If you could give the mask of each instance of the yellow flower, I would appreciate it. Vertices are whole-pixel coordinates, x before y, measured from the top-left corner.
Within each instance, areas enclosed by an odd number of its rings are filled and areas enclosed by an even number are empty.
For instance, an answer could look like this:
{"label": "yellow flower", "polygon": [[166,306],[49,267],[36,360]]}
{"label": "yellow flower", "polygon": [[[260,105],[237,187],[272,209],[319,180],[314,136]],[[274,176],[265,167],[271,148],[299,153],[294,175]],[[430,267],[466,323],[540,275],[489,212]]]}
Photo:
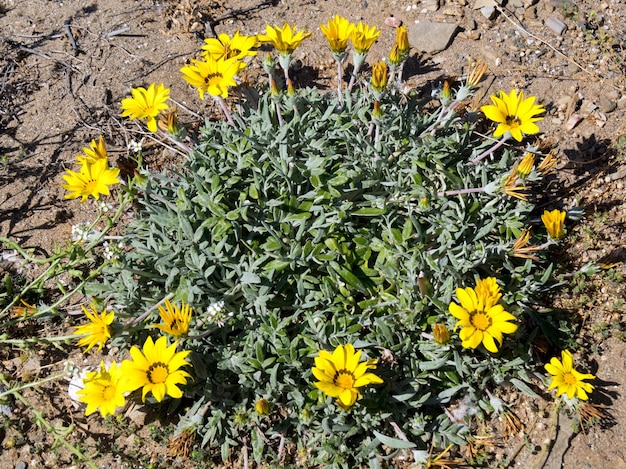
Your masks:
{"label": "yellow flower", "polygon": [[524,93],[513,89],[508,95],[502,91],[499,92],[499,98],[493,95],[489,96],[494,105],[486,105],[481,107],[482,112],[489,119],[499,124],[493,135],[497,137],[504,135],[508,131],[516,141],[521,141],[524,134],[533,134],[538,133],[540,128],[534,123],[544,118],[535,116],[544,112],[546,110],[540,105],[536,105],[534,95],[524,100]]}
{"label": "yellow flower", "polygon": [[502,295],[500,291],[500,288],[494,277],[490,277],[483,279],[478,279],[476,283],[475,291],[480,305],[480,309],[487,309],[498,303]]}
{"label": "yellow flower", "polygon": [[296,32],[296,27],[292,27],[286,23],[282,27],[266,25],[266,35],[259,35],[258,38],[261,42],[271,43],[278,51],[282,55],[291,55],[304,39],[308,38],[312,33],[301,31]]}
{"label": "yellow flower", "polygon": [[166,336],[161,336],[155,343],[151,337],[147,338],[142,350],[134,346],[129,350],[133,361],[123,360],[122,367],[128,381],[128,390],[132,391],[142,387],[142,397],[144,401],[148,392],[152,392],[155,399],[160,402],[166,394],[174,398],[181,398],[183,394],[178,385],[185,384],[191,375],[180,368],[189,364],[185,358],[192,352],[188,351],[176,352],[177,342],[169,346]]}
{"label": "yellow flower", "polygon": [[266,415],[268,414],[270,409],[270,405],[268,401],[264,398],[261,398],[257,400],[255,404],[255,408],[256,412],[260,415]]}
{"label": "yellow flower", "polygon": [[345,53],[350,36],[355,27],[355,25],[351,23],[344,17],[336,15],[325,25],[321,25],[320,28],[327,39],[330,48],[333,54],[340,55]]}
{"label": "yellow flower", "polygon": [[400,25],[396,30],[396,43],[398,46],[398,51],[403,62],[407,58],[410,50],[410,46],[408,38],[408,33],[406,25]]}
{"label": "yellow flower", "polygon": [[98,351],[100,351],[107,339],[111,337],[110,325],[114,319],[114,311],[107,312],[106,307],[99,316],[92,304],[90,313],[84,306],[80,306],[90,322],[86,324],[77,327],[73,334],[80,335],[86,335],[77,342],[77,346],[87,346],[85,352],[89,350],[98,343]]}
{"label": "yellow flower", "polygon": [[548,364],[544,366],[546,370],[552,377],[548,390],[555,388],[557,389],[557,396],[565,394],[571,399],[577,397],[582,400],[588,400],[587,393],[592,392],[594,386],[582,380],[593,379],[596,377],[591,374],[583,374],[576,371],[573,367],[573,358],[571,352],[565,350],[561,352],[561,362],[557,357],[553,357]]}
{"label": "yellow flower", "polygon": [[493,303],[494,296],[485,296],[485,291],[493,287],[490,285],[477,286],[479,292],[469,287],[456,289],[456,295],[461,305],[451,301],[448,311],[459,320],[454,328],[462,327],[459,336],[462,341],[462,346],[466,348],[476,348],[482,343],[489,352],[497,353],[498,347],[495,342],[502,344],[503,334],[513,334],[519,326],[508,321],[516,320],[513,315],[505,311],[502,305]]}
{"label": "yellow flower", "polygon": [[362,55],[366,55],[379,37],[382,32],[375,26],[370,27],[370,26],[359,21],[350,34],[350,38],[353,44],[355,52]]}
{"label": "yellow flower", "polygon": [[480,60],[476,61],[469,57],[468,71],[465,86],[471,89],[477,88],[483,76],[488,69],[488,65]]}
{"label": "yellow flower", "polygon": [[117,408],[123,408],[125,405],[124,393],[128,391],[125,385],[125,377],[122,371],[122,367],[115,362],[110,365],[108,369],[105,366],[104,361],[101,361],[99,371],[93,372],[89,372],[83,380],[84,388],[76,393],[82,396],[78,400],[87,404],[85,412],[86,417],[90,415],[99,409],[102,417],[109,415],[114,415]]}
{"label": "yellow flower", "polygon": [[387,86],[388,78],[387,64],[382,61],[375,64],[372,70],[371,86],[375,93],[382,93]]}
{"label": "yellow flower", "polygon": [[561,238],[565,235],[564,224],[566,213],[567,212],[556,209],[550,212],[550,211],[545,210],[541,218],[551,239],[557,240]]}
{"label": "yellow flower", "polygon": [[79,172],[75,172],[71,170],[66,170],[67,174],[62,176],[66,183],[60,186],[69,191],[64,197],[70,199],[81,197],[83,203],[90,195],[98,201],[100,194],[110,196],[109,186],[120,182],[118,178],[119,168],[108,168],[108,162],[104,159],[99,159],[93,163],[89,163],[85,161],[81,164],[81,168]]}
{"label": "yellow flower", "polygon": [[402,58],[400,54],[399,48],[397,42],[392,48],[389,55],[388,60],[391,66],[394,67],[398,67],[402,62]]}
{"label": "yellow flower", "polygon": [[450,339],[450,333],[448,329],[445,324],[440,324],[438,323],[433,325],[433,335],[435,342],[442,345],[446,344]]}
{"label": "yellow flower", "polygon": [[228,97],[228,88],[236,85],[235,76],[240,70],[240,60],[233,58],[229,59],[215,60],[209,57],[207,61],[202,61],[191,59],[192,65],[184,66],[180,70],[183,74],[183,78],[191,85],[197,87],[201,99],[204,99],[204,92],[216,97],[224,98]]}
{"label": "yellow flower", "polygon": [[84,155],[80,155],[76,157],[79,163],[87,162],[89,163],[93,163],[99,159],[103,159],[108,161],[108,157],[105,143],[101,134],[98,143],[94,140],[91,141],[90,147],[83,148]]}
{"label": "yellow flower", "polygon": [[176,305],[172,305],[168,299],[165,300],[165,309],[160,304],[158,307],[163,324],[155,324],[155,326],[164,332],[174,336],[183,336],[188,332],[192,314],[192,308],[183,302],[180,308]]}
{"label": "yellow flower", "polygon": [[531,172],[534,166],[535,157],[531,152],[527,152],[517,167],[516,166],[517,171],[517,175],[522,178],[526,178]]}
{"label": "yellow flower", "polygon": [[153,82],[147,89],[140,87],[131,89],[132,98],[126,98],[121,101],[121,105],[124,110],[122,117],[128,117],[131,119],[147,119],[147,127],[152,132],[157,132],[157,123],[156,118],[162,110],[166,110],[168,106],[166,102],[169,98],[170,88],[165,88],[163,84],[155,85]]}
{"label": "yellow flower", "polygon": [[219,34],[217,38],[208,38],[204,40],[202,58],[207,61],[210,59],[216,60],[229,59],[234,58],[240,60],[240,68],[244,68],[247,64],[242,60],[248,56],[254,56],[259,53],[253,49],[258,46],[258,39],[256,35],[252,36],[240,35],[240,31],[236,31],[235,35],[231,38],[228,34],[223,33]]}
{"label": "yellow flower", "polygon": [[518,177],[517,168],[513,168],[511,172],[507,177],[502,186],[502,192],[512,197],[514,197],[524,201],[528,201],[528,194],[524,192],[529,189],[529,187],[520,185],[520,181]]}
{"label": "yellow flower", "polygon": [[376,368],[377,360],[373,359],[359,363],[362,351],[355,351],[353,345],[347,343],[346,347],[339,345],[332,354],[325,350],[321,350],[315,360],[315,365],[312,369],[312,374],[320,381],[315,383],[316,387],[329,396],[337,398],[340,405],[345,408],[352,406],[361,395],[357,388],[371,384],[382,384],[383,380],[367,370]]}

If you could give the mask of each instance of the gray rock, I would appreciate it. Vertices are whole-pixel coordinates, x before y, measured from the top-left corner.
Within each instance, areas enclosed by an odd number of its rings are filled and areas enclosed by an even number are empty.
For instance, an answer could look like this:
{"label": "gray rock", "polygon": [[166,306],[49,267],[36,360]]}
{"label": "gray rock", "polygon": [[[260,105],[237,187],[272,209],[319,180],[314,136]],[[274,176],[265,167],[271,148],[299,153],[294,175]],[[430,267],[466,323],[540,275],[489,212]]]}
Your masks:
{"label": "gray rock", "polygon": [[458,30],[458,25],[450,23],[439,23],[426,21],[422,21],[408,26],[409,41],[412,46],[421,51],[429,53],[436,53],[445,50]]}
{"label": "gray rock", "polygon": [[618,104],[614,101],[605,96],[601,96],[599,101],[598,106],[601,112],[606,113],[610,113],[616,109],[617,105]]}
{"label": "gray rock", "polygon": [[20,461],[15,467],[15,469],[27,469],[27,463],[23,461]]}
{"label": "gray rock", "polygon": [[495,7],[491,6],[485,6],[480,9],[481,14],[486,18],[489,19],[493,19],[495,16],[496,11]]}
{"label": "gray rock", "polygon": [[567,27],[565,23],[559,19],[554,17],[548,17],[545,21],[546,26],[556,33],[558,35],[562,35],[564,31],[565,31]]}

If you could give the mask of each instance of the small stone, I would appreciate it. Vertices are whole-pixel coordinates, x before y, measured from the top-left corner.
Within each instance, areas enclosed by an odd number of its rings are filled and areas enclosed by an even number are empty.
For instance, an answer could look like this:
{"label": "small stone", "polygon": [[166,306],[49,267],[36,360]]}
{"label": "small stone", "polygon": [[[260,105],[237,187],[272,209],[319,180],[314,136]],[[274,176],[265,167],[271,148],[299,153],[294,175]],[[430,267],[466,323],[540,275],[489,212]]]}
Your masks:
{"label": "small stone", "polygon": [[490,20],[494,18],[495,16],[496,11],[495,7],[491,6],[485,6],[480,9],[481,14],[486,18]]}
{"label": "small stone", "polygon": [[27,463],[23,461],[20,461],[15,467],[15,469],[27,469]]}
{"label": "small stone", "polygon": [[423,7],[422,11],[429,12],[434,12],[438,10],[439,8],[439,1],[437,0],[424,0],[422,3]]}
{"label": "small stone", "polygon": [[559,36],[563,34],[567,27],[565,23],[559,19],[554,17],[548,17],[545,21],[546,26],[553,31]]}
{"label": "small stone", "polygon": [[614,101],[605,96],[601,96],[599,101],[598,106],[601,112],[605,113],[609,113],[613,112],[616,108],[618,104]]}
{"label": "small stone", "polygon": [[410,44],[420,51],[431,53],[436,53],[446,49],[454,36],[458,28],[458,24],[448,23],[438,23],[426,21],[422,21],[411,26],[408,31],[409,39]]}
{"label": "small stone", "polygon": [[394,27],[396,28],[402,25],[402,20],[396,17],[390,16],[392,17],[387,17],[384,21],[385,25],[390,27]]}

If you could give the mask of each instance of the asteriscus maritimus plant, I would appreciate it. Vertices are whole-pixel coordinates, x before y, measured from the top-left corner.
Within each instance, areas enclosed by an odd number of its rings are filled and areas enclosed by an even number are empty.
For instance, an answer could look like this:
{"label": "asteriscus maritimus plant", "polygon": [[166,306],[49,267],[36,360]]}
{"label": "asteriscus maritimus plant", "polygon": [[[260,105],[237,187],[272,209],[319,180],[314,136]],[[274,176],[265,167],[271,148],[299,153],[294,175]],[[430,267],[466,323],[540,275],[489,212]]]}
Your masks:
{"label": "asteriscus maritimus plant", "polygon": [[83,380],[84,388],[76,393],[80,395],[79,401],[87,404],[85,415],[88,416],[99,410],[102,417],[115,414],[117,408],[123,408],[125,404],[125,399],[124,395],[128,390],[125,384],[125,377],[122,371],[122,367],[114,362],[107,369],[103,361],[101,361],[99,371],[89,372]]}
{"label": "asteriscus maritimus plant", "polygon": [[490,98],[494,105],[482,105],[481,109],[487,118],[499,124],[494,133],[494,137],[499,137],[509,132],[512,137],[517,141],[521,141],[524,134],[528,135],[538,133],[541,129],[534,123],[544,118],[542,117],[534,117],[546,111],[543,106],[535,104],[535,97],[533,96],[524,99],[524,92],[513,89],[508,96],[504,91],[500,91],[498,97],[491,95]]}
{"label": "asteriscus maritimus plant", "polygon": [[207,61],[202,61],[191,59],[192,64],[181,68],[180,70],[183,75],[184,80],[198,89],[200,99],[204,99],[205,92],[213,97],[228,98],[228,88],[237,85],[235,76],[241,69],[239,60],[235,58],[216,60],[209,57]]}
{"label": "asteriscus maritimus plant", "polygon": [[81,203],[91,196],[98,200],[101,195],[110,195],[109,187],[110,185],[119,183],[118,175],[119,173],[119,168],[109,168],[107,159],[100,159],[92,163],[85,161],[81,164],[81,170],[77,172],[67,169],[67,174],[62,176],[67,184],[62,184],[62,187],[70,192],[63,197],[70,199],[81,197]]}
{"label": "asteriscus maritimus plant", "polygon": [[561,361],[556,357],[552,358],[549,363],[544,366],[546,370],[552,377],[548,390],[555,388],[557,389],[557,396],[565,394],[571,399],[577,397],[582,400],[588,400],[588,393],[592,392],[594,386],[589,383],[584,382],[584,380],[596,378],[591,374],[582,374],[575,370],[573,366],[573,356],[569,350],[563,350],[561,353]]}
{"label": "asteriscus maritimus plant", "polygon": [[448,311],[459,320],[455,326],[462,328],[459,334],[464,348],[476,348],[482,343],[489,352],[498,353],[496,341],[501,345],[503,338],[503,334],[512,334],[518,329],[517,324],[508,322],[517,319],[513,315],[506,311],[502,305],[497,304],[501,295],[494,278],[488,278],[486,283],[477,282],[476,290],[470,287],[456,289],[456,295],[461,305],[451,301]]}
{"label": "asteriscus maritimus plant", "polygon": [[552,211],[545,210],[541,218],[541,219],[551,239],[557,240],[565,236],[564,224],[566,215],[567,212],[556,209]]}
{"label": "asteriscus maritimus plant", "polygon": [[344,346],[338,345],[332,354],[325,350],[321,350],[315,360],[315,365],[312,369],[312,374],[320,381],[315,383],[316,387],[329,396],[337,398],[340,405],[345,408],[352,406],[361,395],[357,388],[371,384],[382,384],[383,380],[367,370],[376,368],[377,359],[372,359],[359,363],[362,352],[361,350],[355,351],[353,344],[348,344]]}
{"label": "asteriscus maritimus plant", "polygon": [[93,163],[101,159],[108,161],[108,157],[105,143],[103,138],[101,134],[97,143],[95,139],[91,141],[90,146],[83,148],[84,155],[80,155],[76,157],[77,161],[80,163],[86,162],[89,163]]}
{"label": "asteriscus maritimus plant", "polygon": [[143,401],[150,391],[159,403],[167,395],[177,399],[184,395],[177,385],[185,384],[191,375],[180,368],[189,364],[186,358],[192,351],[175,352],[178,342],[169,345],[166,336],[161,336],[155,343],[151,337],[147,338],[142,350],[135,346],[130,349],[132,360],[124,360],[122,366],[124,373],[127,377],[129,391],[142,388],[142,397]]}
{"label": "asteriscus maritimus plant", "polygon": [[131,119],[147,119],[147,127],[152,132],[157,132],[157,122],[156,118],[160,112],[168,108],[167,101],[170,96],[170,88],[165,88],[163,84],[156,85],[153,82],[147,89],[140,87],[131,89],[132,98],[124,98],[121,102],[121,106],[124,110],[121,117],[128,117]]}
{"label": "asteriscus maritimus plant", "polygon": [[[205,60],[214,59],[212,60],[233,59],[241,60],[248,56],[254,56],[259,53],[253,49],[258,46],[258,40],[257,36],[252,36],[242,35],[237,30],[235,34],[232,38],[226,33],[219,34],[217,38],[208,38],[204,40],[202,58]],[[244,68],[247,63],[240,61],[240,68]]]}
{"label": "asteriscus maritimus plant", "polygon": [[90,306],[91,311],[89,311],[83,306],[81,306],[85,315],[90,321],[84,325],[78,326],[74,332],[75,335],[86,335],[79,339],[77,346],[87,346],[86,352],[99,343],[98,351],[100,351],[107,339],[111,338],[111,332],[110,325],[114,319],[114,311],[107,312],[106,307],[99,316],[94,306]]}
{"label": "asteriscus maritimus plant", "polygon": [[192,309],[189,304],[182,302],[181,307],[171,303],[167,298],[165,301],[165,307],[159,305],[158,307],[163,324],[155,324],[156,327],[168,334],[178,337],[187,334],[190,324],[192,313]]}

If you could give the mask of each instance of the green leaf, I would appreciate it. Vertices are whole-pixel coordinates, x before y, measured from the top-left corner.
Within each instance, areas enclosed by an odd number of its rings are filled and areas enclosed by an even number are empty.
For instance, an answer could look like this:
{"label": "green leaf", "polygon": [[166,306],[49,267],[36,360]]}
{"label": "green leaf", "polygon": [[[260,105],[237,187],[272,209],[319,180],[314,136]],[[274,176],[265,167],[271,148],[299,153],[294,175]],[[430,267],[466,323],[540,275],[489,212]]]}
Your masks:
{"label": "green leaf", "polygon": [[407,449],[416,447],[416,444],[401,439],[389,437],[375,430],[371,431],[379,441],[390,448],[395,449]]}

